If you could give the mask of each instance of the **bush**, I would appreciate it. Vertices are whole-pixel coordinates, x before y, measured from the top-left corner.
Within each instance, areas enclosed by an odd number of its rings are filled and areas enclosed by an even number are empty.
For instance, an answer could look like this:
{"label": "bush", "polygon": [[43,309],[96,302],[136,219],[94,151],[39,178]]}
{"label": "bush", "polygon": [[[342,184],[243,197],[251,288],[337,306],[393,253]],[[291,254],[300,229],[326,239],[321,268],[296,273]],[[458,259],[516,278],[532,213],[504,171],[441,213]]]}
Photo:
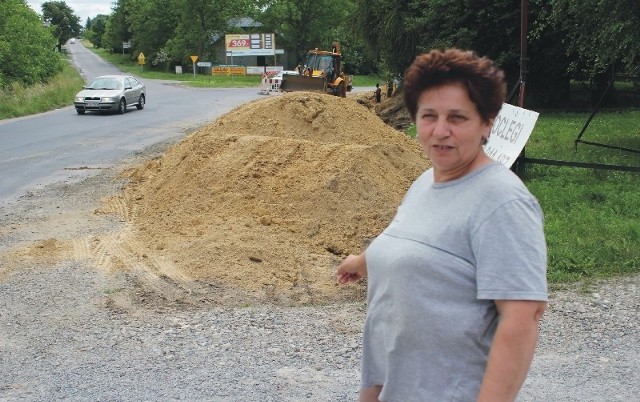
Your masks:
{"label": "bush", "polygon": [[3,39],[0,43],[0,86],[5,87],[13,82],[29,85],[45,82],[63,70],[63,62],[59,54],[55,51],[57,43],[49,28],[45,27],[37,14],[21,0],[3,0],[0,4],[0,35]]}

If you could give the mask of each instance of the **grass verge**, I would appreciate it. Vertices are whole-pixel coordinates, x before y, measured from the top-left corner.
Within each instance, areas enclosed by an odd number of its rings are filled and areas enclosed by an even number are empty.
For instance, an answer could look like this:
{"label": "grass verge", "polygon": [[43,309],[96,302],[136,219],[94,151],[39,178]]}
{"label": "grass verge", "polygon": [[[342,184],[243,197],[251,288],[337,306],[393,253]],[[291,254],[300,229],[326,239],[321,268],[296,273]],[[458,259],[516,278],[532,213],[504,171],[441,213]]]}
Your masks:
{"label": "grass verge", "polygon": [[43,112],[66,106],[73,104],[74,95],[77,93],[84,83],[83,79],[71,64],[67,63],[62,72],[51,79],[48,83],[34,85],[28,87],[18,84],[14,84],[3,90],[0,90],[0,119],[6,119],[29,115]]}
{"label": "grass verge", "polygon": [[[640,272],[640,177],[640,173],[530,164],[526,170],[525,183],[539,200],[545,214],[549,259],[549,279],[551,283],[559,283],[603,278]],[[584,113],[564,113],[542,112],[525,150],[527,157],[534,158],[625,166],[640,166],[640,154],[591,145],[579,144],[575,142],[590,114]],[[640,149],[640,110],[624,110],[620,111],[604,111],[597,113],[582,136],[582,140],[633,149]]]}

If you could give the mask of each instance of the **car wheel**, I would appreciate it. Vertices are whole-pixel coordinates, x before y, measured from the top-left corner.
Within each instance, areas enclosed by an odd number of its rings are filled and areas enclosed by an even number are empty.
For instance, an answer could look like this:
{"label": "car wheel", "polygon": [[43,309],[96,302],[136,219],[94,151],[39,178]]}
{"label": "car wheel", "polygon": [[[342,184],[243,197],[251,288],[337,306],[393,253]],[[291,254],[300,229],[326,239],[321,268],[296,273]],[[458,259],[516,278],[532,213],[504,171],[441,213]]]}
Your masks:
{"label": "car wheel", "polygon": [[81,115],[85,114],[85,110],[83,109],[76,109],[77,114]]}
{"label": "car wheel", "polygon": [[118,108],[118,113],[120,114],[124,114],[126,111],[126,102],[124,98],[122,98],[119,103]]}
{"label": "car wheel", "polygon": [[139,99],[139,101],[137,105],[136,106],[137,109],[140,110],[144,109],[145,103],[145,96],[143,95],[141,95]]}

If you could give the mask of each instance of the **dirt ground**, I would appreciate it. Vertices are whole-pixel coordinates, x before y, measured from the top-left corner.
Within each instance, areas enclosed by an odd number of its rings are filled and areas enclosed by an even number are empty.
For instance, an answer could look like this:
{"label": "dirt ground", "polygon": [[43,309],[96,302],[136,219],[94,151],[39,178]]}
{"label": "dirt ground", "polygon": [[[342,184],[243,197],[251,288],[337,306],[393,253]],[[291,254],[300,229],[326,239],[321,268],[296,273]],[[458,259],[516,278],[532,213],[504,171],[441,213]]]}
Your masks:
{"label": "dirt ground", "polygon": [[[103,270],[128,272],[139,281],[138,299],[176,299],[234,305],[266,302],[284,305],[297,305],[348,301],[363,297],[365,286],[338,287],[332,274],[336,266],[347,254],[360,252],[389,222],[408,186],[429,165],[418,145],[398,130],[407,126],[408,118],[399,97],[384,100],[381,104],[373,104],[373,93],[351,94],[345,99],[319,94],[298,92],[271,96],[239,107],[189,135],[151,159],[125,169],[118,176],[124,187],[102,200],[89,220],[101,218],[118,221],[117,229],[79,238],[62,236],[14,248],[0,257],[5,267],[73,259],[90,259]],[[131,303],[127,301],[114,299],[114,303]]]}

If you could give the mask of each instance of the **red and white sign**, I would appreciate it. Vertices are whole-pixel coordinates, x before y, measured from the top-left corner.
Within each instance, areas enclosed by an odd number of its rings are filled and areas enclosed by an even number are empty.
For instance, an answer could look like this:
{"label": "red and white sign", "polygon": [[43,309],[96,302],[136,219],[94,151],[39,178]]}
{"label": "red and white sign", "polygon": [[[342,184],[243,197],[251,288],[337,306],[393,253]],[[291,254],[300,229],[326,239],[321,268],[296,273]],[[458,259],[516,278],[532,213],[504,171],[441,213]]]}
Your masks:
{"label": "red and white sign", "polygon": [[253,34],[229,34],[225,35],[225,50],[227,55],[238,56],[271,56],[275,55],[275,34],[271,33],[265,34],[255,33]]}

